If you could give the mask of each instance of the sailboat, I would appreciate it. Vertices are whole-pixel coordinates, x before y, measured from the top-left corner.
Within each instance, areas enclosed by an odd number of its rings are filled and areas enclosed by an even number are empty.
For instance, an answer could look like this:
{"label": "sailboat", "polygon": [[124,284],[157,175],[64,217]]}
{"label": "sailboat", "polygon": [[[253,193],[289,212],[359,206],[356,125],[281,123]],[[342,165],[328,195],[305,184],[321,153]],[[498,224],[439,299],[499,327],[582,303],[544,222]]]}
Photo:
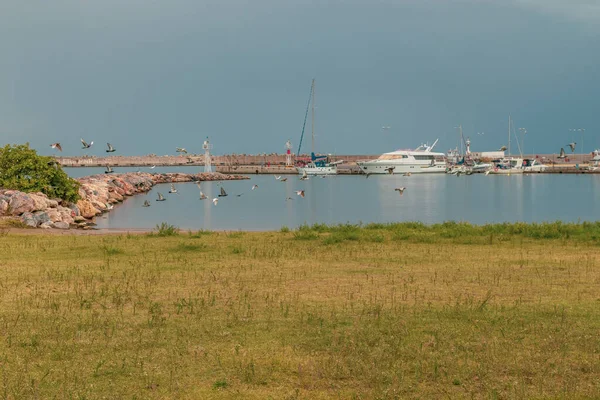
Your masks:
{"label": "sailboat", "polygon": [[[312,132],[311,159],[306,165],[296,167],[297,172],[303,176],[308,175],[337,175],[337,165],[342,162],[341,160],[336,162],[330,162],[328,156],[317,156],[314,151],[315,139],[315,79],[312,80],[311,90],[309,98],[309,105],[311,108]],[[308,114],[308,107],[307,107],[304,124],[297,153],[299,156],[304,134],[304,130],[306,123],[306,117]]]}
{"label": "sailboat", "polygon": [[522,174],[524,170],[523,167],[523,157],[512,157],[510,151],[511,139],[512,120],[509,115],[508,138],[508,156],[506,156],[497,162],[496,161],[489,170],[489,174],[500,174],[505,175],[518,174]]}

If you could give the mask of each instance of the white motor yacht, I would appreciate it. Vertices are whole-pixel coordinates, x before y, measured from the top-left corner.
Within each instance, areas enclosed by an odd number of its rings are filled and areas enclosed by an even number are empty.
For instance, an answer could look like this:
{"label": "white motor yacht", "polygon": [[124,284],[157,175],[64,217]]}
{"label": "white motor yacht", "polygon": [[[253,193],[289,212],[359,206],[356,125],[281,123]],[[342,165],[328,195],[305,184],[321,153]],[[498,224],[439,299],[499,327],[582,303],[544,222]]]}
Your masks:
{"label": "white motor yacht", "polygon": [[383,154],[377,159],[365,161],[358,161],[357,164],[363,173],[368,174],[428,173],[444,173],[446,169],[445,153],[438,153],[432,151],[438,140],[437,140],[430,146],[426,145],[422,145],[413,150],[399,150]]}

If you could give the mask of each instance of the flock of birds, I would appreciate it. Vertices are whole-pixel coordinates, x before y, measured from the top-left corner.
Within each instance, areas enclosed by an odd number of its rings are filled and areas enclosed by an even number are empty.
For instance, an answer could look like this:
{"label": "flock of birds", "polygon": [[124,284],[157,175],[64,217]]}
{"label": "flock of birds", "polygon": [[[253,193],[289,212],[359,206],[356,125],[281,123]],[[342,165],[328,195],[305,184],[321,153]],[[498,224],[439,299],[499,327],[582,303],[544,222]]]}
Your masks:
{"label": "flock of birds", "polygon": [[[226,197],[229,195],[224,188],[220,185],[220,192],[217,197],[212,199],[212,203],[217,206],[220,197]],[[200,200],[205,200],[209,198],[206,195],[202,190],[201,183],[196,181],[196,184],[200,190],[199,197]],[[161,193],[157,191],[157,197],[156,201],[162,202],[168,199]],[[173,194],[179,194],[174,184],[172,182],[168,193]],[[296,190],[295,192],[298,197],[305,198],[305,190]],[[281,176],[276,176],[275,179],[283,182],[287,181],[287,178],[281,178]],[[142,207],[150,207],[151,205],[149,201],[145,200]],[[259,188],[259,185],[255,184],[250,188],[253,191]],[[245,193],[236,194],[236,197],[240,197]],[[285,201],[294,199],[290,197],[287,197]],[[302,177],[299,179],[303,180]]]}

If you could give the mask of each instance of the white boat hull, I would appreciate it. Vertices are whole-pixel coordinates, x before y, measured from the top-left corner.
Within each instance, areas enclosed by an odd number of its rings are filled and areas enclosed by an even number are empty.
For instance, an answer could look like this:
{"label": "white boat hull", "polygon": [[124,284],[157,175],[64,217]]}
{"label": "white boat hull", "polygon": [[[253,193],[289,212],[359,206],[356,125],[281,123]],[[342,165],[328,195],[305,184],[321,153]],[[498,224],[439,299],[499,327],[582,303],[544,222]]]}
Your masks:
{"label": "white boat hull", "polygon": [[305,173],[310,176],[321,175],[337,175],[337,166],[326,166],[322,167],[310,166],[305,167],[296,167],[296,169],[301,176]]}
{"label": "white boat hull", "polygon": [[508,175],[519,174],[523,174],[523,170],[522,168],[502,169],[497,168],[493,168],[489,170],[489,174]]}
{"label": "white boat hull", "polygon": [[357,162],[357,164],[363,173],[368,174],[389,174],[389,168],[393,168],[392,174],[400,174],[409,173],[413,174],[424,173],[446,173],[446,163],[437,163],[433,166],[428,163],[426,164],[403,164],[385,163],[372,161],[372,162],[367,161],[365,162]]}

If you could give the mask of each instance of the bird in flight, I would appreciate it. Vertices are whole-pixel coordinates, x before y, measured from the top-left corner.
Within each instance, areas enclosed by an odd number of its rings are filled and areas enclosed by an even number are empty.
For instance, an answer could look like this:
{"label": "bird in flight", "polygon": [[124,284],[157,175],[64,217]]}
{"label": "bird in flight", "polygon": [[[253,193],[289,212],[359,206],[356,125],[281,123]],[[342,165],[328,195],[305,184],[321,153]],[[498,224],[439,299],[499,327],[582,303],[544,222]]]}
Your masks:
{"label": "bird in flight", "polygon": [[158,199],[157,197],[156,201],[164,201],[166,200],[163,195],[159,192],[157,193],[158,195]]}
{"label": "bird in flight", "polygon": [[92,140],[89,144],[86,142],[81,138],[81,142],[83,147],[81,148],[86,149],[87,149],[91,147],[92,146],[94,142]]}
{"label": "bird in flight", "polygon": [[570,148],[572,152],[572,154],[575,150],[576,144],[576,142],[571,142],[573,143],[569,143],[568,145]]}
{"label": "bird in flight", "polygon": [[107,143],[108,149],[105,151],[109,153],[111,152],[115,152],[117,150],[109,143]]}
{"label": "bird in flight", "polygon": [[282,177],[281,182],[285,182],[289,179],[287,178],[283,178]]}
{"label": "bird in flight", "polygon": [[181,153],[183,153],[187,154],[187,150],[184,148],[177,147],[176,150],[176,152]]}
{"label": "bird in flight", "polygon": [[297,195],[303,198],[305,197],[305,191],[303,190],[298,190],[300,191],[295,191]]}
{"label": "bird in flight", "polygon": [[301,178],[299,179],[302,180],[308,180],[309,178],[305,170],[302,170],[303,173]]}
{"label": "bird in flight", "polygon": [[218,198],[213,198],[213,199],[212,201],[215,206],[218,204]]}
{"label": "bird in flight", "polygon": [[218,197],[224,197],[228,195],[222,186],[221,188],[220,186],[220,195],[219,193]]}
{"label": "bird in flight", "polygon": [[153,169],[157,166],[153,165],[153,166],[149,168],[152,169]]}
{"label": "bird in flight", "polygon": [[387,174],[392,174],[394,173],[395,167],[391,167],[384,169],[389,173]]}
{"label": "bird in flight", "polygon": [[171,190],[170,188],[169,193],[177,193],[177,189],[175,187],[173,183],[171,183]]}
{"label": "bird in flight", "polygon": [[506,151],[507,149],[507,147],[506,146],[502,146],[499,150],[500,151]]}
{"label": "bird in flight", "polygon": [[281,176],[274,176],[276,180],[281,180]]}
{"label": "bird in flight", "polygon": [[401,187],[399,188],[395,188],[394,190],[399,192],[399,195],[402,196],[406,188],[405,187]]}
{"label": "bird in flight", "polygon": [[59,142],[58,142],[51,144],[50,147],[56,149],[57,149],[62,152],[62,148]]}
{"label": "bird in flight", "polygon": [[208,198],[207,197],[201,190],[200,192],[200,200],[204,200]]}
{"label": "bird in flight", "polygon": [[558,157],[560,159],[565,159],[566,157],[565,153],[564,148],[561,148],[560,151],[560,153]]}
{"label": "bird in flight", "polygon": [[286,201],[290,200],[294,200],[293,199],[292,197],[288,197],[287,196]]}
{"label": "bird in flight", "polygon": [[105,173],[107,174],[112,173],[114,172],[112,168],[108,165],[107,164]]}
{"label": "bird in flight", "polygon": [[145,200],[143,204],[143,207],[150,207],[150,202],[149,204],[148,200]]}
{"label": "bird in flight", "polygon": [[258,188],[258,185],[256,184],[252,186],[252,190],[254,190]]}

